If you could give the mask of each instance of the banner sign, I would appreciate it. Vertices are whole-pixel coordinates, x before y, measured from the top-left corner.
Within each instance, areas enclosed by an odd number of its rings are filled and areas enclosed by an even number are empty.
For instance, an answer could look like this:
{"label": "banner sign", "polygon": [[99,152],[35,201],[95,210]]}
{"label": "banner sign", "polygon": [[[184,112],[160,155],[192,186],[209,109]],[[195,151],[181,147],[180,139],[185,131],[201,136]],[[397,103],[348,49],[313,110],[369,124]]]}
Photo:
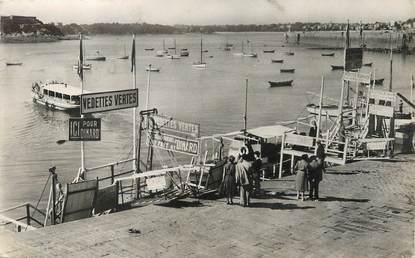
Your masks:
{"label": "banner sign", "polygon": [[387,91],[376,90],[372,90],[371,92],[370,90],[370,98],[372,98],[378,100],[382,100],[386,102],[391,102],[391,103],[393,106],[396,100],[396,93]]}
{"label": "banner sign", "polygon": [[343,80],[348,81],[358,82],[368,84],[370,84],[370,79],[371,81],[370,74],[366,74],[355,72],[346,71],[344,74],[343,79]]}
{"label": "banner sign", "polygon": [[160,130],[163,131],[168,131],[180,133],[185,134],[191,136],[195,138],[198,138],[200,133],[200,126],[199,124],[191,123],[171,118],[164,116],[156,115],[152,116],[152,117]]}
{"label": "banner sign", "polygon": [[101,119],[99,118],[70,118],[69,121],[69,141],[100,141],[101,139]]}
{"label": "banner sign", "polygon": [[387,146],[387,140],[381,141],[382,139],[378,140],[380,141],[372,142],[367,142],[366,145],[366,149],[369,150],[385,150]]}
{"label": "banner sign", "polygon": [[165,135],[155,134],[153,140],[152,138],[151,144],[153,147],[167,150],[171,151],[185,154],[190,155],[198,155],[199,149],[199,143],[197,140],[193,140],[180,137],[171,135]]}
{"label": "banner sign", "polygon": [[148,178],[146,180],[146,189],[149,191],[161,190],[166,188],[166,179],[164,175],[162,175],[160,176]]}
{"label": "banner sign", "polygon": [[138,89],[128,89],[130,90],[125,90],[104,92],[83,94],[81,96],[81,104],[80,102],[81,110],[81,114],[86,114],[91,113],[102,112],[127,108],[138,107],[139,96],[138,95]]}
{"label": "banner sign", "polygon": [[363,49],[361,48],[346,48],[345,59],[345,70],[348,71],[355,69],[359,69],[362,67],[363,53]]}
{"label": "banner sign", "polygon": [[293,145],[297,145],[302,146],[312,147],[313,145],[314,138],[313,137],[300,135],[290,133],[285,135],[285,143]]}
{"label": "banner sign", "polygon": [[371,104],[370,106],[369,104],[369,113],[375,115],[383,116],[388,117],[393,117],[394,115],[394,109],[392,106],[388,106],[378,105]]}

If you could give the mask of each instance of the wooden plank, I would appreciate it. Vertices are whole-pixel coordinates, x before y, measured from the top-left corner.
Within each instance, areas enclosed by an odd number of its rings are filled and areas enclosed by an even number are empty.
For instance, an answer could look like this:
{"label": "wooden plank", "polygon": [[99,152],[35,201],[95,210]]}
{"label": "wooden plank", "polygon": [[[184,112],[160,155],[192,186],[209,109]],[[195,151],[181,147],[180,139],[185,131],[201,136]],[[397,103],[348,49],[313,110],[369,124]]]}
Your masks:
{"label": "wooden plank", "polygon": [[65,196],[64,208],[63,212],[62,221],[63,222],[71,221],[89,217],[91,216],[98,187],[98,180],[91,180],[72,184],[67,184],[67,188]]}
{"label": "wooden plank", "polygon": [[285,143],[293,145],[296,145],[308,147],[313,147],[313,143],[314,139],[313,137],[300,135],[290,133],[285,135]]}
{"label": "wooden plank", "polygon": [[388,117],[393,117],[394,113],[394,110],[392,106],[388,106],[376,105],[373,104],[369,105],[369,113],[375,115],[383,116]]}

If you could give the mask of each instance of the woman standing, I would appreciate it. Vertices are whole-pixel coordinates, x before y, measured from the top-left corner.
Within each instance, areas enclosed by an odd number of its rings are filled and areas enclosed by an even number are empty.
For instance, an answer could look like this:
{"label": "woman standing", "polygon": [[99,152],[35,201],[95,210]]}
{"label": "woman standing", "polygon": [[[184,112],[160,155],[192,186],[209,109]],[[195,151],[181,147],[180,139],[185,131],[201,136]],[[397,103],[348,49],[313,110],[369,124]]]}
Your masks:
{"label": "woman standing", "polygon": [[233,197],[235,189],[235,165],[234,160],[235,162],[235,157],[231,155],[230,154],[228,161],[228,163],[224,166],[223,181],[222,180],[223,188],[223,192],[225,193],[227,204],[233,204]]}
{"label": "woman standing", "polygon": [[308,175],[308,158],[307,154],[303,154],[300,159],[296,164],[294,168],[294,170],[296,173],[296,179],[295,179],[297,195],[297,199],[299,199],[301,194],[301,200],[304,201],[304,192],[308,190],[307,173]]}

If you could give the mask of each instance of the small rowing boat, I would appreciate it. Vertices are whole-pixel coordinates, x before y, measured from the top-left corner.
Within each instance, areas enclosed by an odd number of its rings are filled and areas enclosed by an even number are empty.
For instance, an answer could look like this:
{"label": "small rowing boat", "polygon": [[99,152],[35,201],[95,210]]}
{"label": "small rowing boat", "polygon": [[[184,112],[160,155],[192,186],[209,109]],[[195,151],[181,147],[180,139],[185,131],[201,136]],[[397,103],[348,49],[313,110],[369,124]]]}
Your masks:
{"label": "small rowing boat", "polygon": [[287,81],[268,81],[268,82],[270,85],[270,87],[281,87],[292,86],[292,84],[293,80],[289,80]]}
{"label": "small rowing boat", "polygon": [[293,52],[289,51],[291,52],[286,52],[286,55],[294,55],[294,52]]}
{"label": "small rowing boat", "polygon": [[154,48],[145,48],[145,51],[154,51]]}
{"label": "small rowing boat", "polygon": [[282,63],[285,61],[282,59],[272,59],[271,62],[274,63]]}
{"label": "small rowing boat", "polygon": [[9,66],[19,66],[23,64],[22,62],[6,62],[6,65]]}
{"label": "small rowing boat", "polygon": [[147,66],[146,71],[155,72],[160,72],[160,68],[154,67],[150,67],[152,68],[148,67]]}
{"label": "small rowing boat", "polygon": [[274,53],[275,52],[274,48],[273,50],[263,50],[263,53]]}
{"label": "small rowing boat", "polygon": [[283,73],[294,73],[295,71],[295,69],[293,68],[289,68],[291,69],[280,69],[280,72]]}
{"label": "small rowing boat", "polygon": [[331,57],[335,55],[334,51],[333,53],[322,53],[321,56],[330,56]]}
{"label": "small rowing boat", "polygon": [[331,65],[332,70],[344,70],[344,66],[338,65]]}
{"label": "small rowing boat", "polygon": [[94,57],[90,57],[85,60],[92,61],[105,61],[106,59],[106,57],[104,56],[98,56]]}

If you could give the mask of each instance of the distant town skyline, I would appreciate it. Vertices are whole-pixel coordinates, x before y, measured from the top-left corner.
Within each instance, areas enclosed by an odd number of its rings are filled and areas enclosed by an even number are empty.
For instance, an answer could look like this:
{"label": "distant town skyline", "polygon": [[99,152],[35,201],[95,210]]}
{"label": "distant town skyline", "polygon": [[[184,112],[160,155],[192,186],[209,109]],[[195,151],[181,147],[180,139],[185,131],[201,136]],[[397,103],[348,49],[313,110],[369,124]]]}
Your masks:
{"label": "distant town skyline", "polygon": [[45,0],[0,0],[0,15],[29,15],[36,16],[44,22],[54,22],[86,24],[103,22],[136,23],[147,23],[173,25],[177,24],[200,25],[227,24],[263,24],[297,22],[335,22],[344,23],[349,19],[352,23],[361,20],[365,23],[404,20],[415,17],[415,0],[298,0],[167,0],[73,0],[69,1]]}

